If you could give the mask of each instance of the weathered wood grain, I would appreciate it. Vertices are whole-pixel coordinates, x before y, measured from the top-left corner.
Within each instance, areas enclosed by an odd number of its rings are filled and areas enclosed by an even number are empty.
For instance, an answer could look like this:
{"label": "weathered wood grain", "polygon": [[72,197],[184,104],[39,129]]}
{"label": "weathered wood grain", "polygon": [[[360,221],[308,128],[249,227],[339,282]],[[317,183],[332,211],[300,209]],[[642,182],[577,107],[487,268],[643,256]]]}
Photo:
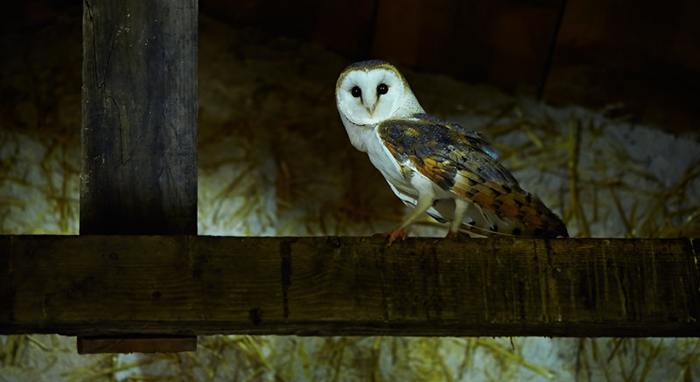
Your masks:
{"label": "weathered wood grain", "polygon": [[384,249],[382,239],[337,237],[299,238],[251,238],[183,236],[10,236],[0,238],[0,294],[0,333],[58,333],[72,335],[135,334],[152,335],[188,335],[226,333],[325,335],[503,336],[700,336],[700,298],[697,253],[690,239],[656,240],[596,239],[543,240],[539,239],[411,239]]}
{"label": "weathered wood grain", "polygon": [[197,30],[198,2],[194,0],[120,1],[89,0],[84,2],[83,27],[83,49],[82,156],[80,226],[80,234],[195,234],[197,219]]}

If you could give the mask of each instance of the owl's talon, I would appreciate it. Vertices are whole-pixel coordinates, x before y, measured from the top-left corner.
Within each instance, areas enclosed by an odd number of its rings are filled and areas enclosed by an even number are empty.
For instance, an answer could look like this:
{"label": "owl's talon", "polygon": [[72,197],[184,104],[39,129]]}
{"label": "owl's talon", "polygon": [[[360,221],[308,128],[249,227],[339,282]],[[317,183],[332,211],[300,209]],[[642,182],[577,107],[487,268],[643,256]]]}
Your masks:
{"label": "owl's talon", "polygon": [[385,233],[379,233],[372,236],[375,237],[381,237],[386,238],[385,248],[391,246],[394,242],[398,240],[398,239],[405,240],[406,236],[406,235],[403,229],[394,229]]}
{"label": "owl's talon", "polygon": [[452,239],[457,238],[459,234],[458,233],[450,230],[447,234],[445,238],[448,239]]}
{"label": "owl's talon", "polygon": [[398,239],[405,240],[406,236],[406,235],[403,229],[396,229],[389,232],[388,235],[387,243],[386,243],[385,247],[388,247]]}

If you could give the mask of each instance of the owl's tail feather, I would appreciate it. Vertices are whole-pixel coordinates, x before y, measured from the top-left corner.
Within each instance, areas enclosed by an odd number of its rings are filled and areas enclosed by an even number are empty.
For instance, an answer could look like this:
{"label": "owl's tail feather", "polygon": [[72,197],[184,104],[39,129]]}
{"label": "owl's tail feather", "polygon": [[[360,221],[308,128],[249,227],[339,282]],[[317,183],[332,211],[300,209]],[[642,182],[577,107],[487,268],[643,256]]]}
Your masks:
{"label": "owl's tail feather", "polygon": [[[540,199],[517,186],[508,186],[493,182],[486,182],[471,185],[461,184],[455,184],[454,188],[456,192],[474,203],[481,212],[480,216],[469,215],[475,222],[475,226],[501,233],[509,233],[520,236],[552,237],[568,237],[568,232],[562,220],[548,208],[544,204]],[[508,229],[497,229],[499,221],[503,226],[504,222]]]}

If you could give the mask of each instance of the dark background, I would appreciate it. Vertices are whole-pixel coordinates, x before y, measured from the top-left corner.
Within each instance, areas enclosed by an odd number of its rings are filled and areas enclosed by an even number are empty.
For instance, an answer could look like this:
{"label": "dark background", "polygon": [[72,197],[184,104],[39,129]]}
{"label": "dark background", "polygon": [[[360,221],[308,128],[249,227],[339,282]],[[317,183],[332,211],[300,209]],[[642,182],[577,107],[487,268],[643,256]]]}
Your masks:
{"label": "dark background", "polygon": [[[260,28],[271,35],[287,35],[320,44],[353,60],[380,58],[402,66],[422,71],[445,74],[469,82],[495,85],[509,92],[539,96],[554,104],[574,104],[596,109],[605,109],[614,116],[628,115],[636,121],[652,124],[670,131],[679,132],[700,129],[700,21],[700,1],[682,0],[663,2],[624,0],[392,0],[344,0],[329,2],[318,0],[283,2],[275,0],[227,1],[221,0],[201,0],[201,12],[237,26]],[[81,12],[82,3],[78,1],[45,0],[25,2],[6,1],[4,5],[3,38],[28,36],[61,15]]]}

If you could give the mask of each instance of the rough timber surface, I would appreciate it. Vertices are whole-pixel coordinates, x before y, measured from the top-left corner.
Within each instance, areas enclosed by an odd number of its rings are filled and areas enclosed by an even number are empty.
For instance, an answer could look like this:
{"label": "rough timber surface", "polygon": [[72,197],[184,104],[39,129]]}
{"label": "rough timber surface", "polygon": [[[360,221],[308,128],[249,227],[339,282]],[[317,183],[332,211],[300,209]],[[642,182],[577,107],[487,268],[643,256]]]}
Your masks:
{"label": "rough timber surface", "polygon": [[467,239],[409,239],[385,249],[382,239],[353,237],[261,238],[187,236],[7,236],[0,238],[0,333],[58,333],[70,335],[197,335],[223,333],[323,335],[499,336],[700,336],[697,254],[690,239]]}
{"label": "rough timber surface", "polygon": [[83,17],[83,49],[82,154],[80,223],[80,234],[196,234],[197,211],[197,2],[192,0],[170,0],[146,1],[128,0],[124,1],[85,1]]}

